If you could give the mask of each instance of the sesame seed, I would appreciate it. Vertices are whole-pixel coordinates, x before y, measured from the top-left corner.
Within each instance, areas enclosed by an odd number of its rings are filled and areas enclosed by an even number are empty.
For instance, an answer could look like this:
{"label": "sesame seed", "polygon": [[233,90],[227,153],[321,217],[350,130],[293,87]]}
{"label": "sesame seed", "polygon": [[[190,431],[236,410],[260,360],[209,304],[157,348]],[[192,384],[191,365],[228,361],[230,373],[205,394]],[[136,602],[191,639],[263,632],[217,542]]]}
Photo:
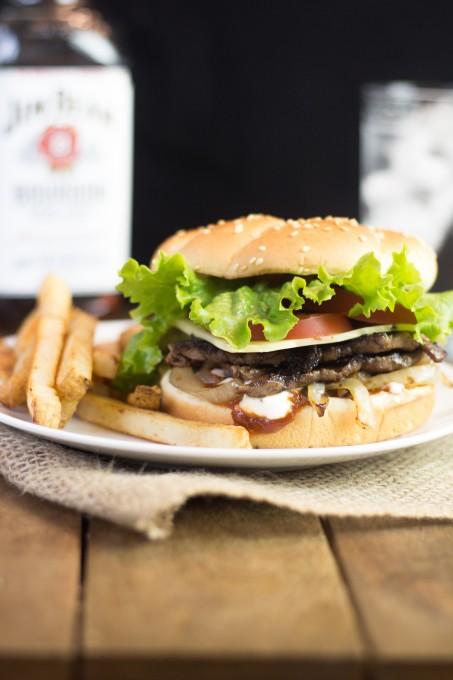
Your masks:
{"label": "sesame seed", "polygon": [[248,265],[242,265],[241,270],[246,270]]}
{"label": "sesame seed", "polygon": [[294,228],[299,228],[300,225],[299,224],[296,220],[292,219],[289,219],[287,222],[288,224]]}
{"label": "sesame seed", "polygon": [[307,222],[303,225],[304,229],[313,229],[314,227],[314,225],[308,222]]}
{"label": "sesame seed", "polygon": [[345,232],[348,232],[350,230],[349,227],[343,225],[339,227],[341,228],[340,229]]}
{"label": "sesame seed", "polygon": [[234,263],[232,267],[232,270],[236,272],[239,268],[239,263]]}
{"label": "sesame seed", "polygon": [[180,229],[175,233],[178,235],[182,235],[186,233],[186,230],[184,229]]}
{"label": "sesame seed", "polygon": [[367,241],[367,237],[363,234],[359,236],[359,240],[362,242],[366,242]]}
{"label": "sesame seed", "polygon": [[353,218],[349,220],[350,225],[354,226],[358,226],[359,223],[358,222],[355,218]]}
{"label": "sesame seed", "polygon": [[301,250],[303,251],[301,252],[309,252],[311,249],[311,247],[307,245],[304,245]]}
{"label": "sesame seed", "polygon": [[221,220],[218,220],[217,224],[221,225],[225,224],[225,220],[223,219],[219,219]]}
{"label": "sesame seed", "polygon": [[282,225],[276,225],[272,228],[277,231],[281,229]]}
{"label": "sesame seed", "polygon": [[243,224],[241,223],[236,223],[233,230],[235,234],[236,233],[242,233],[244,229]]}
{"label": "sesame seed", "polygon": [[258,250],[263,251],[265,251],[266,250],[266,246],[264,245],[259,245],[258,248]]}
{"label": "sesame seed", "polygon": [[262,257],[258,257],[260,258],[257,258],[255,264],[258,266],[262,264],[263,264],[264,260]]}
{"label": "sesame seed", "polygon": [[252,256],[249,260],[249,264],[253,264],[256,260],[256,259],[255,255],[253,258]]}
{"label": "sesame seed", "polygon": [[331,226],[326,226],[323,228],[323,232],[324,231],[328,232],[333,230],[333,227]]}
{"label": "sesame seed", "polygon": [[293,237],[298,235],[298,231],[295,231],[291,232],[290,236]]}
{"label": "sesame seed", "polygon": [[200,226],[199,231],[204,234],[209,234],[211,232],[210,228],[206,227],[201,227]]}

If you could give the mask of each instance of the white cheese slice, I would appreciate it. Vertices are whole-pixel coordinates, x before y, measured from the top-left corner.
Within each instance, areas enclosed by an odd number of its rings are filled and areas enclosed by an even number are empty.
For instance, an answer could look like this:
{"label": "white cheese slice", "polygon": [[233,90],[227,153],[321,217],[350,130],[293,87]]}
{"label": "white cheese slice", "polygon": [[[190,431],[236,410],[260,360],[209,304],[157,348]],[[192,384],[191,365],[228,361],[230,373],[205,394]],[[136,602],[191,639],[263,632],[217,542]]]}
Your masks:
{"label": "white cheese slice", "polygon": [[241,409],[250,415],[273,420],[285,418],[290,412],[293,405],[292,394],[288,391],[282,391],[282,392],[264,397],[260,398],[252,397],[248,395],[244,395],[239,403]]}
{"label": "white cheese slice", "polygon": [[208,331],[187,319],[180,319],[174,325],[184,332],[189,335],[193,335],[212,344],[220,349],[231,353],[256,352],[267,352],[305,346],[324,344],[346,341],[354,338],[379,332],[404,331],[413,332],[414,326],[410,324],[400,324],[371,326],[366,326],[349,331],[332,335],[308,338],[282,340],[277,342],[263,341],[252,341],[245,347],[241,349],[235,348],[222,338],[214,336]]}

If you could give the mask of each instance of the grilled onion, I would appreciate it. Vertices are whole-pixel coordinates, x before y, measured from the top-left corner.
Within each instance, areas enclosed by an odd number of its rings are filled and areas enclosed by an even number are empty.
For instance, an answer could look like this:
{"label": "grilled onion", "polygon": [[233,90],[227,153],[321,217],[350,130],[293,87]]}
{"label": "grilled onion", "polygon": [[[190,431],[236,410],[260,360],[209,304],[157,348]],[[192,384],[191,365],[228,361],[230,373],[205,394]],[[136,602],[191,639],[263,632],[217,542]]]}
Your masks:
{"label": "grilled onion", "polygon": [[361,426],[365,428],[369,427],[374,428],[376,424],[374,412],[371,403],[370,395],[366,386],[357,378],[348,378],[328,385],[328,389],[344,389],[349,391],[355,403],[357,411],[357,419]]}
{"label": "grilled onion", "polygon": [[329,401],[329,398],[325,391],[326,387],[323,383],[316,382],[308,385],[307,390],[307,396],[311,406],[316,412],[319,417],[323,417]]}
{"label": "grilled onion", "polygon": [[215,386],[210,386],[206,387],[196,376],[190,367],[174,367],[170,373],[170,381],[176,388],[216,404],[229,404],[238,399],[237,387],[242,383],[234,378],[227,381],[222,381]]}
{"label": "grilled onion", "polygon": [[406,387],[414,387],[422,385],[433,384],[437,381],[439,374],[439,370],[438,366],[431,363],[426,363],[413,366],[388,373],[369,376],[362,374],[358,376],[368,389],[372,391],[382,389],[387,385],[393,382],[402,384]]}

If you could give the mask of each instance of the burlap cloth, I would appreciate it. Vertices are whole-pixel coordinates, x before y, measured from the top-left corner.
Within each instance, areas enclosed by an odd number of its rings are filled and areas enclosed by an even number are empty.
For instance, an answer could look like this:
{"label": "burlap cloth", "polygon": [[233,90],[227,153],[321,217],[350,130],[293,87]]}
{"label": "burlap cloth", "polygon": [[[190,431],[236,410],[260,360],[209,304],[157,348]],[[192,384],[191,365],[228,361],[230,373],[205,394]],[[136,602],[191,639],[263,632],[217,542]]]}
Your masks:
{"label": "burlap cloth", "polygon": [[23,491],[94,516],[100,517],[143,532],[152,539],[163,538],[171,533],[175,513],[190,498],[205,495],[217,495],[270,503],[302,513],[343,516],[393,516],[397,517],[453,519],[453,436],[420,446],[401,450],[373,458],[288,472],[238,472],[194,469],[156,469],[150,464],[136,464],[67,448],[14,430],[0,424],[0,473],[11,483]]}

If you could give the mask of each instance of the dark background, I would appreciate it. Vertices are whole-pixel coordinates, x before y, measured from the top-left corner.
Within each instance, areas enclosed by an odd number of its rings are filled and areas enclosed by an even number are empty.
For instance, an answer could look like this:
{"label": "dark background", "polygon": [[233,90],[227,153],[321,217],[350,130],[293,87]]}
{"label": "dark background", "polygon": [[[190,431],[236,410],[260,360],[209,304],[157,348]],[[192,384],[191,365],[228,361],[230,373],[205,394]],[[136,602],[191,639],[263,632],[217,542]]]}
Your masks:
{"label": "dark background", "polygon": [[453,3],[392,0],[319,0],[315,3],[292,0],[261,1],[239,0],[98,0],[94,3],[120,31],[132,62],[136,89],[136,139],[133,255],[145,261],[153,247],[169,232],[253,212],[267,212],[286,217],[333,214],[356,216],[358,212],[359,128],[359,92],[363,81],[403,79],[442,82],[453,81]]}

